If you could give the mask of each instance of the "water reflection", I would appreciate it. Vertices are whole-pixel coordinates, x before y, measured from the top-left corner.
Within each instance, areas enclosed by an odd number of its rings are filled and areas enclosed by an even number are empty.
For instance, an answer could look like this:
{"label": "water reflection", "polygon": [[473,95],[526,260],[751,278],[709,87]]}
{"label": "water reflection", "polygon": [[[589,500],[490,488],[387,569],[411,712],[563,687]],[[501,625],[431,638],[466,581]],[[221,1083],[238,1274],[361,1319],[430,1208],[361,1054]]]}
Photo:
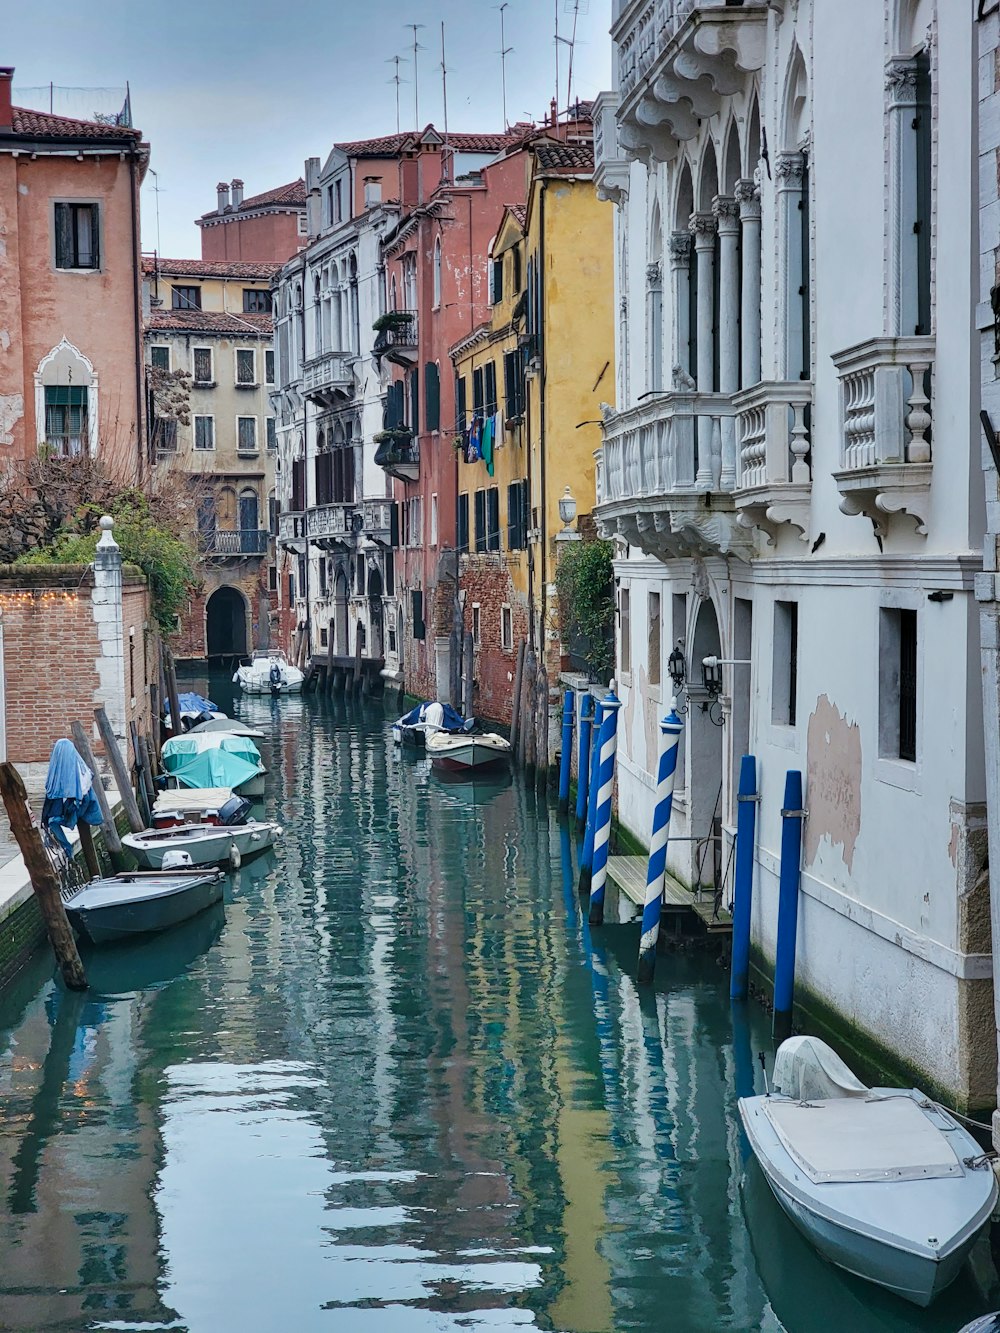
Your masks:
{"label": "water reflection", "polygon": [[784,1219],[751,1161],[735,1113],[735,1096],[754,1087],[754,1052],[766,1042],[766,1022],[754,1006],[730,1010],[725,973],[706,957],[663,956],[654,989],[640,994],[633,981],[639,939],[633,927],[588,928],[576,894],[575,838],[518,778],[442,784],[424,759],[392,747],[385,715],[370,703],[321,698],[233,700],[226,681],[210,682],[211,698],[269,732],[267,813],[287,826],[279,853],[245,865],[228,886],[225,907],[150,947],[92,958],[95,994],[67,997],[36,966],[0,1009],[0,1247],[0,1326],[13,1329],[177,1328],[196,1333],[288,1329],[399,1330],[530,1327],[584,1333],[624,1330],[791,1329],[952,1329],[986,1306],[970,1281],[925,1315],[844,1277],[821,1262]]}

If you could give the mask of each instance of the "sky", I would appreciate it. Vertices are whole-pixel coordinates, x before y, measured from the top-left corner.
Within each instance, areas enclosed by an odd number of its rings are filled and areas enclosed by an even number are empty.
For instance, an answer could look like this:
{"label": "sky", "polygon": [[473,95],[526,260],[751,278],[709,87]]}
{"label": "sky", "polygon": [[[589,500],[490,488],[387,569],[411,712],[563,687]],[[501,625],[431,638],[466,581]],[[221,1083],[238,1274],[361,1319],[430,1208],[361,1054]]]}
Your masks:
{"label": "sky", "polygon": [[[414,128],[413,31],[405,25],[418,23],[418,123],[442,126],[441,21],[445,23],[449,130],[494,132],[502,128],[500,11],[494,0],[172,0],[153,6],[146,0],[93,0],[88,6],[70,5],[69,0],[34,0],[30,5],[1,0],[0,64],[15,66],[14,93],[23,88],[120,89],[130,85],[134,123],[151,145],[151,168],[142,191],[142,246],[169,258],[200,257],[200,234],[192,220],[216,207],[216,182],[241,177],[248,197],[298,178],[308,156],[326,157],[332,143],[396,132],[395,54],[407,58],[400,65],[400,127]],[[574,0],[509,0],[505,12],[507,120],[541,120],[555,91],[555,21],[566,38],[572,32]],[[611,85],[611,0],[578,0],[573,64],[573,97],[590,98]],[[560,104],[566,106],[568,43],[559,42]],[[68,93],[67,113],[87,115],[88,93]]]}

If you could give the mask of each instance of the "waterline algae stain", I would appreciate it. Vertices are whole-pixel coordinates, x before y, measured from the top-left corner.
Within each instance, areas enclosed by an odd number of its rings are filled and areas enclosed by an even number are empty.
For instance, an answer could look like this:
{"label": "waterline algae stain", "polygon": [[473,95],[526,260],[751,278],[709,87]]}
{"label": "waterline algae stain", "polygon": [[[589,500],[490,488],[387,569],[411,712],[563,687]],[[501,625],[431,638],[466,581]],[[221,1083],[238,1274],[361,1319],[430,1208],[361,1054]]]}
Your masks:
{"label": "waterline algae stain", "polygon": [[931,1311],[917,1311],[822,1264],[780,1213],[745,1146],[734,1101],[752,1086],[756,1052],[767,1044],[767,1019],[752,1005],[729,1010],[727,973],[706,956],[674,955],[641,992],[634,981],[638,928],[589,929],[577,890],[577,845],[567,823],[509,774],[474,786],[438,782],[424,758],[392,746],[381,710],[324,699],[224,699],[221,706],[267,731],[268,813],[287,827],[283,848],[234,875],[223,915],[190,922],[152,948],[93,957],[92,991],[77,997],[58,989],[41,956],[0,1005],[0,1327],[15,1330],[186,1330],[190,1333],[366,1333],[529,1328],[574,1333],[734,1330],[952,1330],[988,1307],[968,1276]]}

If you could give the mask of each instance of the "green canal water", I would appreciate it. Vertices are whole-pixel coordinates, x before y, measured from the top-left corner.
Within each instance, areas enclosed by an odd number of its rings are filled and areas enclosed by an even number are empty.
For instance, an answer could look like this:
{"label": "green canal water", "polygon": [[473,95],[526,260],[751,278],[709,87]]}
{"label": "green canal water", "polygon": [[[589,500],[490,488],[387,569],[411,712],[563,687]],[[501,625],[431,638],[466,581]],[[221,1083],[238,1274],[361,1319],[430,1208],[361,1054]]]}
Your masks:
{"label": "green canal water", "polygon": [[589,930],[574,892],[576,848],[554,814],[517,780],[472,786],[438,781],[424,760],[394,751],[381,708],[316,700],[232,700],[224,682],[211,681],[217,703],[267,730],[268,810],[287,826],[282,850],[234,875],[224,907],[141,946],[91,955],[89,994],[68,996],[41,955],[0,1005],[0,1328],[11,1330],[188,1330],[192,1333],[407,1333],[484,1328],[589,1331],[827,1330],[953,1330],[990,1306],[981,1286],[991,1269],[988,1238],[976,1256],[981,1280],[967,1273],[932,1311],[920,1312],[823,1264],[782,1217],[747,1150],[736,1112],[737,1089],[747,1090],[769,1031],[759,1009],[732,1016],[725,971],[707,955],[664,955],[653,992],[640,995],[633,980],[638,934],[631,926]]}

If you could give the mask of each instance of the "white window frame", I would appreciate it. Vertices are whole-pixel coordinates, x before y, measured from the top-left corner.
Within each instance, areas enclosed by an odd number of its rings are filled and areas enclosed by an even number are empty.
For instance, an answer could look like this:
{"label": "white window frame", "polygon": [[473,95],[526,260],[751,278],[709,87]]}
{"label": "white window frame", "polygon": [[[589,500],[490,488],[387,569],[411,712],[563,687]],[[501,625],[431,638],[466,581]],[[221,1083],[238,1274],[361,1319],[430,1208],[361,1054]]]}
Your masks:
{"label": "white window frame", "polygon": [[418,547],[422,545],[422,507],[420,495],[411,498],[407,501],[408,511],[408,522],[407,545],[411,547]]}
{"label": "white window frame", "polygon": [[[104,272],[104,245],[105,235],[103,202],[99,198],[76,197],[69,198],[61,197],[50,200],[51,240],[51,260],[54,271],[61,273],[84,274]],[[56,225],[56,205],[97,206],[97,245],[98,265],[91,267],[62,267],[57,262]]]}
{"label": "white window frame", "polygon": [[481,648],[481,604],[475,601],[472,605],[472,631],[473,647],[477,649]]}
{"label": "white window frame", "polygon": [[436,492],[431,495],[430,514],[430,545],[435,548],[438,544],[438,496]]}
{"label": "white window frame", "polygon": [[268,415],[265,419],[265,446],[267,450],[274,451],[277,449],[277,429],[276,418]]}
{"label": "white window frame", "polygon": [[[618,626],[618,655],[619,679],[622,684],[631,686],[632,660],[632,641],[631,584],[623,581],[619,584],[618,595],[617,618]],[[622,610],[627,603],[627,611]]]}
{"label": "white window frame", "polygon": [[[274,347],[264,349],[264,366],[265,384],[272,385],[275,383],[276,367],[276,353]],[[270,363],[271,377],[268,379],[268,364],[270,358]]]}
{"label": "white window frame", "polygon": [[304,210],[297,214],[297,235],[304,236],[308,234],[307,216]]}
{"label": "white window frame", "polygon": [[[192,381],[193,387],[204,387],[216,384],[214,366],[214,347],[194,346],[191,351],[192,363]],[[196,360],[198,352],[207,352],[209,356],[210,376],[208,380],[200,380],[195,378],[196,366]]]}
{"label": "white window frame", "polygon": [[153,352],[166,352],[166,356],[167,364],[165,369],[169,373],[172,368],[172,350],[170,344],[150,344],[150,366],[154,367]]}
{"label": "white window frame", "polygon": [[[215,420],[214,414],[192,414],[192,447],[199,453],[215,451],[216,447]],[[211,438],[211,444],[207,446],[197,444],[198,432],[197,424],[199,420],[205,420],[211,422],[210,434]]]}
{"label": "white window frame", "polygon": [[[240,389],[255,389],[259,387],[259,381],[257,377],[257,365],[256,348],[234,348],[234,385]],[[251,355],[253,379],[249,381],[242,381],[239,377],[239,360],[241,355]]]}
{"label": "white window frame", "polygon": [[[237,453],[242,454],[250,454],[257,455],[260,450],[258,419],[256,415],[238,414],[235,419],[236,423],[236,435]],[[252,449],[241,442],[240,426],[243,421],[252,421],[254,442]]]}
{"label": "white window frame", "polygon": [[505,603],[500,606],[500,647],[503,652],[513,652],[513,623],[512,608],[510,604]]}

